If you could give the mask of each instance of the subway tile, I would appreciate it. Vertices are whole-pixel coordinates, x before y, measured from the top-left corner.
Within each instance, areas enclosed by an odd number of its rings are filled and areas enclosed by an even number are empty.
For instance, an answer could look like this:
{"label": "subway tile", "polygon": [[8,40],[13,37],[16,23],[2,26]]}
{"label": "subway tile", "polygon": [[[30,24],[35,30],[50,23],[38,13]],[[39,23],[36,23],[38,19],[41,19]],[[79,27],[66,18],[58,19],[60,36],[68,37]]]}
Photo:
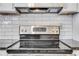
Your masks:
{"label": "subway tile", "polygon": [[72,16],[68,15],[70,16],[63,15],[59,16],[61,15],[53,14],[23,14],[25,15],[13,16],[9,15],[11,16],[7,15],[9,16],[0,16],[1,19],[0,24],[2,20],[5,20],[13,22],[12,23],[7,25],[3,24],[0,25],[0,38],[5,39],[12,39],[10,38],[15,39],[19,39],[19,25],[37,25],[35,24],[42,25],[53,25],[53,23],[56,23],[62,25],[59,27],[63,27],[59,29],[61,29],[60,34],[60,38],[65,39],[72,39]]}

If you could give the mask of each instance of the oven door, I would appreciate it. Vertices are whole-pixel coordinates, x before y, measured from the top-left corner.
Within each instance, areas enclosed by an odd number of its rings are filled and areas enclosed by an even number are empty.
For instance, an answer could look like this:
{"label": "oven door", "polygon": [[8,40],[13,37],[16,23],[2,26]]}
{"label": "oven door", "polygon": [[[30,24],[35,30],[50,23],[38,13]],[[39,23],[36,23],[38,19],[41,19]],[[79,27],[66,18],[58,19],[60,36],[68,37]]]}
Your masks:
{"label": "oven door", "polygon": [[26,34],[21,34],[20,37],[20,47],[23,48],[58,48],[59,46],[59,35],[53,35],[49,34],[51,35],[47,34],[30,34],[24,35]]}
{"label": "oven door", "polygon": [[20,43],[20,48],[58,48],[59,47],[59,43],[58,40],[21,40]]}

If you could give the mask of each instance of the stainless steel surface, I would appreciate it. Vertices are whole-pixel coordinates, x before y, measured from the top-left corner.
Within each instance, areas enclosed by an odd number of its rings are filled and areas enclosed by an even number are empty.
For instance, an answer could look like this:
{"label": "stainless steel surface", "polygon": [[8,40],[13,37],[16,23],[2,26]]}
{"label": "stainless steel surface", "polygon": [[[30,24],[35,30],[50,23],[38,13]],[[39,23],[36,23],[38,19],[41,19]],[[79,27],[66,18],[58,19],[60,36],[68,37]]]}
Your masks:
{"label": "stainless steel surface", "polygon": [[[59,34],[59,26],[27,26],[27,25],[26,26],[20,26],[20,34]],[[37,31],[33,30],[36,29]],[[44,30],[43,29],[44,29]],[[43,30],[43,31],[42,31]]]}
{"label": "stainless steel surface", "polygon": [[61,11],[62,7],[16,7],[16,8],[19,12],[20,13],[59,13]]}
{"label": "stainless steel surface", "polygon": [[[59,48],[59,26],[20,26],[20,48]],[[29,40],[28,41],[28,39],[29,39]],[[43,40],[42,41],[42,39],[43,39]]]}

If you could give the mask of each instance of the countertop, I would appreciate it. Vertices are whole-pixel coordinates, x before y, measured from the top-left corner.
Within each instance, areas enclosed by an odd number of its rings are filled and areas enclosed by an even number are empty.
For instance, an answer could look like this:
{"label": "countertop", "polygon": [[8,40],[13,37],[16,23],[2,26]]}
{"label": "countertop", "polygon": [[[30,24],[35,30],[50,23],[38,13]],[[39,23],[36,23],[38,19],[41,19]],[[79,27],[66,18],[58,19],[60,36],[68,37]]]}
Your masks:
{"label": "countertop", "polygon": [[0,39],[0,49],[5,49],[17,41],[19,40],[15,39]]}
{"label": "countertop", "polygon": [[70,39],[68,39],[62,40],[64,39],[60,40],[61,41],[69,46],[73,49],[79,50],[79,41],[74,40]]}

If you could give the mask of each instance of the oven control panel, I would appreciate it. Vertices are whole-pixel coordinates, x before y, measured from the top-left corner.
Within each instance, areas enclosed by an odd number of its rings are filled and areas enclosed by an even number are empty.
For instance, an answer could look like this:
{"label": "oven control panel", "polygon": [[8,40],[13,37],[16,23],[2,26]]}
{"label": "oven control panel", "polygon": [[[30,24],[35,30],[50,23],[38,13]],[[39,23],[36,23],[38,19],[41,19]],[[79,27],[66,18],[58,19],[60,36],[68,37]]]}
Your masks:
{"label": "oven control panel", "polygon": [[20,26],[20,34],[59,34],[59,26]]}
{"label": "oven control panel", "polygon": [[31,34],[31,26],[20,26],[20,34]]}
{"label": "oven control panel", "polygon": [[57,26],[54,26],[46,28],[48,29],[48,33],[53,34],[59,34],[59,27]]}

